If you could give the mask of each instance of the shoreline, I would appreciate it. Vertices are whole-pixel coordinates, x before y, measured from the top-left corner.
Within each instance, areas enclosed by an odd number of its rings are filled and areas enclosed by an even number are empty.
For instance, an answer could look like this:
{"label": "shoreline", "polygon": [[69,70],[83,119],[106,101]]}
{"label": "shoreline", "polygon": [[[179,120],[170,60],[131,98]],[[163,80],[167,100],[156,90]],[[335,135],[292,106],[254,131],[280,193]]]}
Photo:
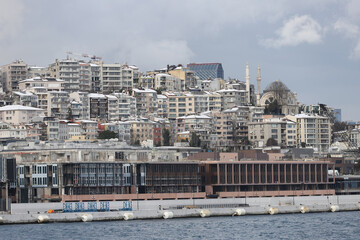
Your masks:
{"label": "shoreline", "polygon": [[[262,215],[305,213],[327,212],[356,211],[360,211],[360,195],[341,195],[337,196],[323,196],[289,197],[253,198],[203,199],[173,200],[136,201],[131,203],[131,207],[125,210],[121,207],[129,203],[128,201],[108,202],[109,207],[106,212],[99,209],[92,211],[84,209],[71,212],[59,212],[64,203],[42,203],[12,204],[11,213],[0,213],[0,224],[20,224],[43,223],[72,222],[108,221],[131,220],[162,219],[180,218],[201,217],[231,216]],[[49,208],[56,211],[53,213],[48,213]]]}

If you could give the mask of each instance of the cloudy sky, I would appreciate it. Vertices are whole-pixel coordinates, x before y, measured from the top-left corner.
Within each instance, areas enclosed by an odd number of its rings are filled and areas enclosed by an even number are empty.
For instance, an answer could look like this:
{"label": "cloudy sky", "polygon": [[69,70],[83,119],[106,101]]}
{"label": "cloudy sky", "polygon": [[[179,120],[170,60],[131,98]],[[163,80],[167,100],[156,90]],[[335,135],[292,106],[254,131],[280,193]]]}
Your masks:
{"label": "cloudy sky", "polygon": [[359,104],[360,76],[360,0],[304,0],[300,1],[282,0],[259,0],[255,1],[229,0],[184,0],[180,1],[162,0],[69,0],[59,1],[37,0],[0,0],[0,66],[20,58],[30,65],[46,66],[57,58],[65,58],[67,51],[101,56],[106,63],[118,62],[137,65],[143,71],[165,67],[168,64],[186,64],[192,62],[222,62],[226,77],[244,79],[246,62],[250,63],[251,81],[255,84],[257,64],[262,68],[262,89],[277,79],[281,80],[293,91],[298,92],[298,101],[308,104],[324,103],[335,108],[341,108],[343,120],[360,120]]}

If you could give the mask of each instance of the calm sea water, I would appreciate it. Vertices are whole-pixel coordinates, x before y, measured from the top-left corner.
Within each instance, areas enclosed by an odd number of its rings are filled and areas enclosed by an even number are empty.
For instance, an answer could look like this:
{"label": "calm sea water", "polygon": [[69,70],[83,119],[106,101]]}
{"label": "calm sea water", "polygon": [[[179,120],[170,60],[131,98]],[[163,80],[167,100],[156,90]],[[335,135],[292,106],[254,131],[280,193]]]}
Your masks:
{"label": "calm sea water", "polygon": [[337,212],[335,213],[319,213],[276,215],[264,215],[232,217],[188,218],[184,219],[116,221],[106,222],[68,223],[31,224],[17,225],[6,225],[0,226],[0,239],[252,239],[339,239],[360,239],[360,212]]}

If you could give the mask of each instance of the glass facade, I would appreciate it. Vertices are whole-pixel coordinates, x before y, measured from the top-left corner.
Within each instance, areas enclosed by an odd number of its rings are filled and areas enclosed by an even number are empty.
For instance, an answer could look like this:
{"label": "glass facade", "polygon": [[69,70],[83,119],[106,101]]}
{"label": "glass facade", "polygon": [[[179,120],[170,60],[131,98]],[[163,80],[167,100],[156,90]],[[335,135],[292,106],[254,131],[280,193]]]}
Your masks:
{"label": "glass facade", "polygon": [[195,63],[191,63],[186,66],[192,71],[194,71],[196,76],[197,76],[202,80],[206,80],[210,78],[212,79],[219,78],[224,79],[224,72],[221,63],[203,63],[197,64]]}

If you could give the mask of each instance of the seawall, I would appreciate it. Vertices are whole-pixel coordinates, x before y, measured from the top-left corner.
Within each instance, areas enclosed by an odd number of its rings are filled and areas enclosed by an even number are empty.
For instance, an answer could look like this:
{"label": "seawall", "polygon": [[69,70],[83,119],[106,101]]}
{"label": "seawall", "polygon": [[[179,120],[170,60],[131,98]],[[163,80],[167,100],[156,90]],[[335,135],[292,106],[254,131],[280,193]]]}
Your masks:
{"label": "seawall", "polygon": [[[89,212],[83,211],[66,213],[57,211],[62,211],[63,207],[63,203],[44,203],[22,204],[11,204],[11,214],[0,214],[0,223],[5,224],[41,223],[48,222],[104,221],[121,220],[174,218],[195,217],[228,216],[271,214],[309,213],[316,212],[358,211],[360,207],[360,195],[344,195],[342,196],[322,196],[300,197],[283,197],[261,198],[236,198],[214,199],[197,199],[175,200],[133,201],[131,210],[123,211],[124,202],[120,201],[109,202],[109,211],[97,211]],[[55,213],[48,213],[49,208],[55,210]]]}

